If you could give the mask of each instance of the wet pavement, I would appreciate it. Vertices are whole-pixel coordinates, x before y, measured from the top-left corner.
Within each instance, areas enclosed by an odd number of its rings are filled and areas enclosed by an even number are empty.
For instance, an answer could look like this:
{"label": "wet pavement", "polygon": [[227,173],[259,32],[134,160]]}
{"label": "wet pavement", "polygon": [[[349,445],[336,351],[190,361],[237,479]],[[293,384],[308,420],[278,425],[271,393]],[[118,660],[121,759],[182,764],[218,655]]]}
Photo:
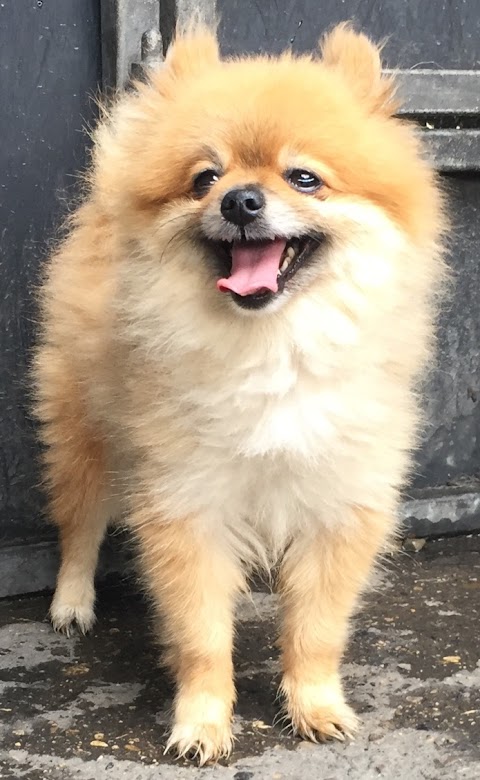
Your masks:
{"label": "wet pavement", "polygon": [[387,561],[378,588],[366,598],[365,607],[358,617],[343,670],[348,698],[362,718],[363,726],[355,742],[315,745],[300,741],[273,724],[277,710],[275,695],[279,680],[276,641],[276,598],[268,592],[255,591],[252,601],[241,604],[236,659],[238,698],[234,728],[237,740],[231,761],[201,769],[163,755],[172,691],[171,683],[158,665],[158,652],[150,632],[150,614],[134,584],[118,583],[100,588],[97,611],[98,621],[91,636],[67,638],[53,633],[46,618],[50,595],[0,601],[0,778],[104,780],[124,778],[131,780],[173,779],[210,780],[375,780],[380,777],[395,780],[479,780],[480,767],[480,536],[430,541],[417,553],[400,552]]}

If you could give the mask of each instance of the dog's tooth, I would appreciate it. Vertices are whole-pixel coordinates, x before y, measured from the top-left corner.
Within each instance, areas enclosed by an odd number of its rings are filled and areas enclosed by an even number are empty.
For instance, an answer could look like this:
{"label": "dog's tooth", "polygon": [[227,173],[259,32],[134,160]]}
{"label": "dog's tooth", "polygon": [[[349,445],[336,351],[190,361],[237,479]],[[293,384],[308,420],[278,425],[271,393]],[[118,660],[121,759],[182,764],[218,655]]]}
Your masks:
{"label": "dog's tooth", "polygon": [[280,273],[282,273],[288,268],[289,264],[289,262],[287,258],[285,258],[282,263],[280,267]]}
{"label": "dog's tooth", "polygon": [[287,257],[291,260],[294,258],[295,254],[295,249],[291,246],[289,246],[286,251],[286,253]]}

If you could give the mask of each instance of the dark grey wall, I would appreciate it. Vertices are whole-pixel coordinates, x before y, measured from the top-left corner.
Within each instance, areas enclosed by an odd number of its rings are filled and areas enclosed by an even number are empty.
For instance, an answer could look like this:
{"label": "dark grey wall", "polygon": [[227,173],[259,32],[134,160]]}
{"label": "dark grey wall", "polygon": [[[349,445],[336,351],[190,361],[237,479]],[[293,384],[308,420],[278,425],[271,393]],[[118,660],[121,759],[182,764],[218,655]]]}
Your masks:
{"label": "dark grey wall", "polygon": [[26,368],[34,330],[33,286],[48,243],[52,238],[66,199],[75,191],[75,176],[84,167],[87,142],[81,128],[94,119],[94,106],[90,98],[97,87],[100,74],[99,4],[97,0],[7,0],[0,5],[0,139],[0,219],[1,233],[0,258],[0,546],[14,539],[32,539],[46,532],[39,522],[40,495],[35,488],[38,479],[34,464],[36,447],[26,408]]}
{"label": "dark grey wall", "polygon": [[416,480],[416,486],[445,485],[475,481],[480,471],[480,238],[480,174],[467,176],[446,177],[445,184],[449,198],[452,226],[448,259],[452,272],[449,298],[445,303],[438,336],[438,359],[426,388],[425,397],[428,423],[422,448],[419,454],[419,474]]}
{"label": "dark grey wall", "polygon": [[314,49],[322,32],[337,22],[351,20],[378,40],[387,39],[385,54],[388,66],[408,68],[416,66],[472,69],[480,66],[480,10],[478,0],[218,0],[217,5],[220,16],[220,34],[225,53],[279,51],[291,45],[295,51],[306,51]]}

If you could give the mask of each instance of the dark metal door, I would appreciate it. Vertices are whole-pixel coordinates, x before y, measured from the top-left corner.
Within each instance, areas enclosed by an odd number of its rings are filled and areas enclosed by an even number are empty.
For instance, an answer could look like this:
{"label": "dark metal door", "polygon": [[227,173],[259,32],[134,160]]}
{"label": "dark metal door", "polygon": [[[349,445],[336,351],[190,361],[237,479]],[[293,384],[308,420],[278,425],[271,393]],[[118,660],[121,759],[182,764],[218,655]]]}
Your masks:
{"label": "dark metal door", "polygon": [[1,234],[0,257],[0,593],[42,587],[46,579],[43,550],[36,545],[52,532],[41,521],[41,493],[36,487],[39,479],[35,464],[36,448],[33,427],[28,415],[27,364],[35,327],[34,285],[44,256],[54,237],[62,213],[75,191],[77,173],[84,168],[87,140],[82,128],[94,119],[94,105],[91,98],[100,82],[100,37],[98,0],[7,0],[0,4],[0,63],[1,67],[0,156],[0,215]]}

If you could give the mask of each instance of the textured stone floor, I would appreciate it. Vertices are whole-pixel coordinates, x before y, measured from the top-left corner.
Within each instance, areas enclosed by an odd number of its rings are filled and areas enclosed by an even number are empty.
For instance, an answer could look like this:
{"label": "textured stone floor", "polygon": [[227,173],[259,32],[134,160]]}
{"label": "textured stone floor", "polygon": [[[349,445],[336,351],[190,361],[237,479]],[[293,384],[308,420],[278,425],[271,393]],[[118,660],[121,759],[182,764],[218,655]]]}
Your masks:
{"label": "textured stone floor", "polygon": [[428,542],[418,554],[399,553],[387,565],[381,588],[369,596],[357,622],[343,671],[349,698],[363,718],[363,727],[355,743],[314,746],[293,738],[272,723],[276,714],[275,693],[278,682],[274,596],[260,591],[241,607],[236,659],[238,699],[235,721],[236,747],[229,764],[198,769],[163,755],[172,688],[157,664],[157,651],[150,634],[148,610],[132,585],[117,582],[99,590],[98,621],[91,636],[68,638],[54,634],[46,619],[49,595],[0,601],[0,778],[106,780],[126,777],[130,780],[179,779],[281,780],[286,777],[301,780],[404,780],[480,779],[480,536]]}

